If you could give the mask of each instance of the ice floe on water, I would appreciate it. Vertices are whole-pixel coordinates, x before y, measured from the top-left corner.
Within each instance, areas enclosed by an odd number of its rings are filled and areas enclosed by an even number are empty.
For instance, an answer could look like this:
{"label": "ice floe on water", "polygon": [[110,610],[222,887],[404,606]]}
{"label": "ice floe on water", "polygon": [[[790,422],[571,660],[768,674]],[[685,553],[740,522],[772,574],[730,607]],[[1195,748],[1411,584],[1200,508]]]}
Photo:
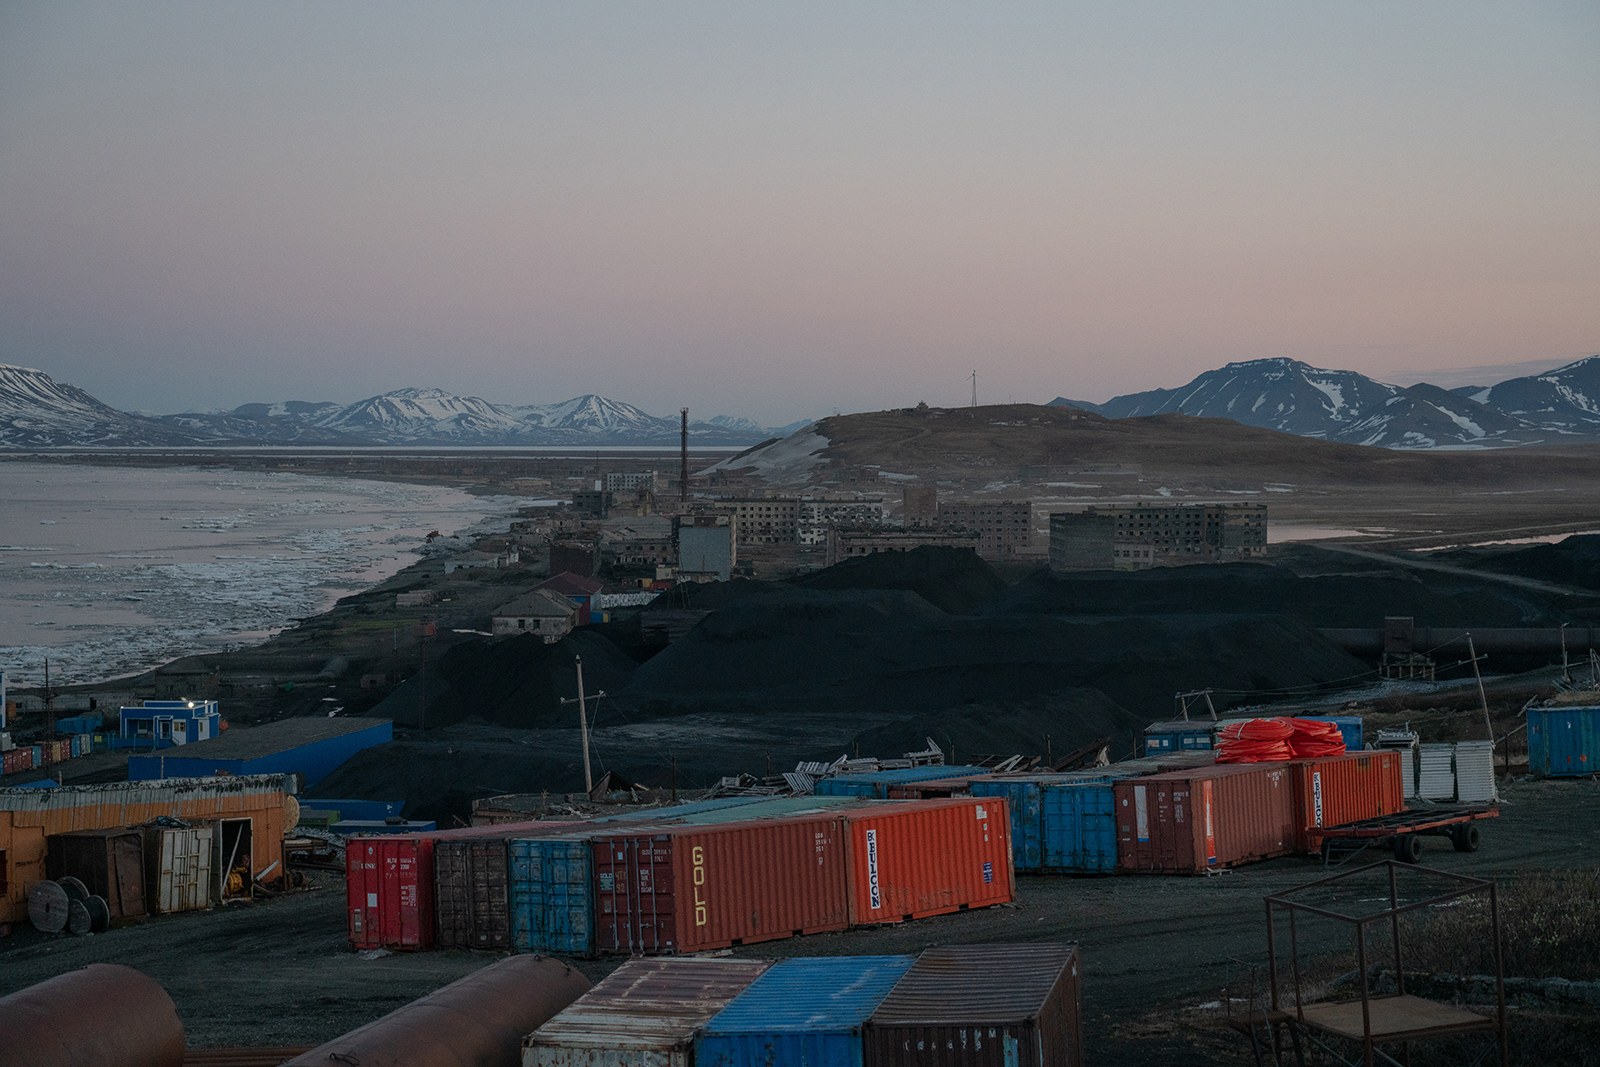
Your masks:
{"label": "ice floe on water", "polygon": [[[379,582],[420,557],[426,535],[433,530],[463,538],[506,529],[524,498],[475,496],[451,488],[281,473],[175,469],[148,470],[0,462],[0,646],[0,660],[12,684],[38,684],[48,654],[54,675],[71,684],[135,674],[182,655],[254,644],[292,622],[325,610],[337,598]],[[40,525],[54,526],[44,544]]]}

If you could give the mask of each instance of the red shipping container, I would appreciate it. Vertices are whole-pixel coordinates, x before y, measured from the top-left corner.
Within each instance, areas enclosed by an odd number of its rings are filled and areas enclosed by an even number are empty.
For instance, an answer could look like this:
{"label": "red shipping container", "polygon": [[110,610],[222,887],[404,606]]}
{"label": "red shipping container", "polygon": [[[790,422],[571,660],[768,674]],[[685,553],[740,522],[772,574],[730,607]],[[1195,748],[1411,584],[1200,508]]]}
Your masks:
{"label": "red shipping container", "polygon": [[1319,852],[1323,838],[1314,830],[1398,813],[1405,808],[1400,752],[1358,751],[1295,762],[1291,765],[1296,803],[1297,847],[1300,851]]}
{"label": "red shipping container", "polygon": [[1192,873],[1287,854],[1296,848],[1295,804],[1290,765],[1283,762],[1206,767],[1113,782],[1118,844],[1118,870],[1132,872]]}
{"label": "red shipping container", "polygon": [[537,821],[425,833],[352,837],[346,845],[347,916],[349,941],[354,948],[431,949],[436,945],[433,844],[436,839],[507,834],[528,837],[571,830],[577,823]]}
{"label": "red shipping container", "polygon": [[1010,836],[1011,823],[1005,800],[998,797],[923,800],[872,806],[840,812],[850,834],[850,925],[893,922],[1012,901],[1016,890]]}
{"label": "red shipping container", "polygon": [[840,818],[813,815],[695,826],[669,826],[595,837],[592,843],[595,882],[596,946],[602,951],[644,955],[691,952],[847,927],[845,830]]}

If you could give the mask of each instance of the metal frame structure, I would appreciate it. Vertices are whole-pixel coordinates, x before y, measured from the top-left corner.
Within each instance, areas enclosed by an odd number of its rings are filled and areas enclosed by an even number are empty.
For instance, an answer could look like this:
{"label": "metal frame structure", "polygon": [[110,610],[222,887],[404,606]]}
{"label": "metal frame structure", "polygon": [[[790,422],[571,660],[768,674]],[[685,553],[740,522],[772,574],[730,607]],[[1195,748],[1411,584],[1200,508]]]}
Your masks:
{"label": "metal frame structure", "polygon": [[[1281,1012],[1316,1045],[1351,1066],[1374,1067],[1379,1062],[1404,1067],[1412,1041],[1473,1032],[1496,1032],[1501,1067],[1509,1065],[1503,957],[1496,886],[1493,881],[1446,873],[1389,860],[1314,881],[1276,895],[1265,896],[1271,1015]],[[1479,893],[1487,893],[1498,1013],[1490,1018],[1458,1007],[1406,994],[1399,916]],[[1353,925],[1360,992],[1359,1014],[1352,1002],[1307,1002],[1303,1001],[1296,916],[1299,912]],[[1390,906],[1367,914],[1349,915],[1292,899],[1296,895],[1386,869]],[[1397,992],[1375,996],[1370,989],[1365,931],[1369,925],[1386,922],[1391,928]],[[1291,951],[1293,1007],[1283,1007],[1275,934],[1276,909],[1288,913]],[[1404,903],[1400,902],[1398,876],[1414,873],[1458,884],[1452,891]],[[1328,1038],[1359,1042],[1360,1059],[1347,1060]],[[1401,1044],[1403,1060],[1397,1060],[1377,1046]]]}

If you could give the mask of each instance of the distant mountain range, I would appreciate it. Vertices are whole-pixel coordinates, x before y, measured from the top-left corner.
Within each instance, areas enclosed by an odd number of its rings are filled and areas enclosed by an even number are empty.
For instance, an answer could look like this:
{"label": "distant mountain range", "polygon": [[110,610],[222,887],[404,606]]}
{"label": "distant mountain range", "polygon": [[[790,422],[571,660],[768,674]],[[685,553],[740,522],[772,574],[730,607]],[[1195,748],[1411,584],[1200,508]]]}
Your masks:
{"label": "distant mountain range", "polygon": [[[592,394],[555,404],[509,406],[435,389],[400,389],[351,404],[297,401],[246,404],[230,411],[163,415],[135,414],[114,409],[79,388],[58,382],[42,371],[0,364],[0,448],[196,446],[237,444],[529,446],[676,446],[680,438],[680,418],[654,416],[630,405]],[[809,420],[767,429],[746,418],[719,416],[689,423],[692,445],[743,447],[785,436],[809,424]]]}
{"label": "distant mountain range", "polygon": [[1424,383],[1406,387],[1389,385],[1352,371],[1320,369],[1286,357],[1238,362],[1202,374],[1183,387],[1128,394],[1097,404],[1058,397],[1050,405],[1079,408],[1111,418],[1175,413],[1199,417],[1230,418],[1247,425],[1340,442],[1394,448],[1427,448],[1547,443],[1568,436],[1600,436],[1600,356],[1592,356],[1542,374],[1511,379],[1489,387],[1469,386],[1448,390]]}

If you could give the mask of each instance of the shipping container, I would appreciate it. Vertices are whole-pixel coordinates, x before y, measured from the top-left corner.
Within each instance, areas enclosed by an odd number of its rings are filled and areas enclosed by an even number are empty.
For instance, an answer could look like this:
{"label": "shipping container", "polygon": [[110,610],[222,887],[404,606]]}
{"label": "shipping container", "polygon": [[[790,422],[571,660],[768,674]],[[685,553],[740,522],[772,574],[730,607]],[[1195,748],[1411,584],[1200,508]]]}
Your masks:
{"label": "shipping container", "polygon": [[714,825],[738,821],[742,822],[779,817],[790,817],[808,815],[828,815],[838,810],[879,803],[869,799],[851,796],[787,796],[763,798],[754,803],[733,808],[700,811],[680,817],[672,817],[673,808],[657,809],[660,818],[652,821],[660,825]]}
{"label": "shipping container", "polygon": [[1289,764],[1294,785],[1296,810],[1296,847],[1299,851],[1318,852],[1323,840],[1316,830],[1398,813],[1406,808],[1401,753],[1389,751],[1356,752],[1294,761]]}
{"label": "shipping container", "polygon": [[493,837],[439,840],[434,845],[435,938],[438,948],[465,948],[507,951],[511,948],[511,936],[506,837]]}
{"label": "shipping container", "polygon": [[54,882],[70,875],[82,881],[90,893],[102,897],[106,902],[112,920],[146,915],[143,835],[138,829],[110,828],[54,834],[47,838],[46,877]]}
{"label": "shipping container", "polygon": [[1535,707],[1526,710],[1529,769],[1536,776],[1589,776],[1600,772],[1600,706],[1582,707]]}
{"label": "shipping container", "polygon": [[631,959],[524,1039],[522,1060],[524,1067],[693,1067],[694,1034],[771,965],[769,961],[692,958]]}
{"label": "shipping container", "polygon": [[553,953],[569,956],[591,956],[595,954],[592,850],[588,834],[562,834],[545,838],[509,840],[508,847],[510,890],[509,894],[512,949],[518,952]]}
{"label": "shipping container", "polygon": [[1352,752],[1364,750],[1364,719],[1360,716],[1299,716],[1310,720],[1331,722],[1339,727],[1345,743],[1346,750]]}
{"label": "shipping container", "polygon": [[4,753],[0,758],[3,762],[5,774],[16,774],[30,770],[34,767],[33,758],[34,752],[32,746],[23,746]]}
{"label": "shipping container", "polygon": [[434,845],[437,840],[489,835],[540,836],[572,830],[578,823],[533,822],[425,833],[350,838],[346,846],[346,867],[348,938],[354,948],[429,949],[435,946]]}
{"label": "shipping container", "polygon": [[864,1060],[862,1032],[867,1020],[915,960],[910,956],[845,956],[781,960],[759,977],[702,1028],[695,1042],[695,1067],[862,1067]]}
{"label": "shipping container", "polygon": [[1144,733],[1144,753],[1148,756],[1169,755],[1175,751],[1196,750],[1211,750],[1214,746],[1214,733],[1217,725],[1216,721],[1175,720],[1153,723],[1146,727]]}
{"label": "shipping container", "polygon": [[1118,781],[1114,784],[1118,840],[1118,870],[1147,873],[1191,873],[1286,854],[1294,850],[1297,841],[1294,792],[1289,764],[1279,762],[1211,767]]}
{"label": "shipping container", "polygon": [[1480,803],[1492,800],[1496,798],[1494,742],[1490,741],[1460,741],[1454,745],[1454,756],[1456,787],[1456,799],[1462,803]]}
{"label": "shipping container", "polygon": [[1112,779],[1098,782],[1065,782],[1046,785],[1041,794],[1041,811],[1042,871],[1053,873],[1114,873],[1117,865],[1116,805]]}
{"label": "shipping container", "polygon": [[816,782],[814,791],[817,796],[858,796],[887,800],[889,787],[896,785],[956,777],[974,777],[991,773],[988,769],[974,766],[949,766],[937,765],[866,773],[862,774],[824,778]]}
{"label": "shipping container", "polygon": [[843,929],[849,922],[846,900],[847,855],[846,832],[840,816],[813,815],[706,826],[663,826],[597,836],[592,840],[595,878],[596,942],[599,951],[644,955],[690,952],[819,931]]}
{"label": "shipping container", "polygon": [[1416,795],[1422,799],[1437,800],[1453,800],[1455,796],[1455,782],[1453,762],[1454,749],[1451,743],[1429,743],[1418,745],[1416,766],[1417,780]]}
{"label": "shipping container", "polygon": [[1007,902],[1014,898],[1015,878],[1010,840],[1011,822],[1004,798],[954,798],[946,800],[907,801],[840,812],[849,836],[849,921],[851,925],[894,922]]}
{"label": "shipping container", "polygon": [[150,912],[160,914],[211,908],[213,897],[220,897],[220,892],[213,888],[214,870],[213,855],[216,839],[216,828],[207,825],[184,828],[156,825],[147,825],[139,828],[144,838],[145,905]]}
{"label": "shipping container", "polygon": [[[1041,872],[1053,864],[1047,860],[1046,830],[1044,824],[1044,791],[1049,788],[1107,782],[1124,777],[1136,777],[1177,769],[1178,757],[1131,761],[1070,772],[1015,776],[991,776],[972,780],[970,789],[973,796],[1002,797],[1006,799],[1012,826],[1012,847],[1015,870]],[[1059,834],[1062,828],[1059,824],[1053,829]],[[1057,853],[1063,851],[1058,840]]]}
{"label": "shipping container", "polygon": [[1020,943],[1000,945],[937,946],[924,951],[868,1020],[864,1035],[865,1067],[1082,1067],[1084,1060],[1077,944]]}

